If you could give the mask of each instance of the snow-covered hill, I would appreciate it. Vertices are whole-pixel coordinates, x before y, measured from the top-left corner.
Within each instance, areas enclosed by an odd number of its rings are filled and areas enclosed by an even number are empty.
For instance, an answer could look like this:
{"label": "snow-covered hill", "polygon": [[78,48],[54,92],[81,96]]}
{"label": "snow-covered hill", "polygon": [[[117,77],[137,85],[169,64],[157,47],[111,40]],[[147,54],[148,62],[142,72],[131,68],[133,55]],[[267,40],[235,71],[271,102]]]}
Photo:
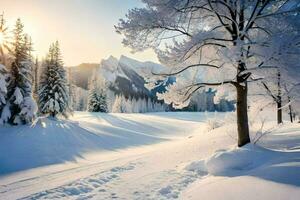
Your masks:
{"label": "snow-covered hill", "polygon": [[[94,114],[82,112],[77,112],[70,120],[59,120],[41,119],[35,126],[0,127],[0,199],[144,199],[197,199],[201,198],[206,200],[219,199],[229,200],[236,199],[255,200],[281,199],[298,200],[300,193],[300,145],[300,124],[286,124],[282,126],[277,126],[269,114],[262,131],[266,134],[257,143],[240,148],[236,148],[236,131],[230,120],[232,113],[225,114],[207,113],[183,113],[115,114]],[[252,138],[259,138],[257,134],[252,134]],[[252,132],[256,129],[252,124]],[[258,123],[259,130],[262,125]]]}

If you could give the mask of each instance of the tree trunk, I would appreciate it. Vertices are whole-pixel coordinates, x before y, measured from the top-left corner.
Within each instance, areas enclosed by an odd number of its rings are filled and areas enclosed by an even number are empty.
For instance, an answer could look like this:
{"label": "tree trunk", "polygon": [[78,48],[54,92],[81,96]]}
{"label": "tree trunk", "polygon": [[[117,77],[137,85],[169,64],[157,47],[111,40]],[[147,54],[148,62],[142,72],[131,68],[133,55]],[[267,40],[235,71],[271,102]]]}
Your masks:
{"label": "tree trunk", "polygon": [[277,75],[278,80],[276,81],[278,81],[277,84],[278,88],[276,89],[278,90],[277,97],[277,123],[280,124],[282,123],[282,104],[281,89],[281,75],[279,69]]}
{"label": "tree trunk", "polygon": [[293,123],[293,115],[291,103],[290,96],[288,96],[288,101],[289,107],[288,105],[289,110],[289,114],[291,123]]}
{"label": "tree trunk", "polygon": [[248,120],[247,101],[247,85],[243,86],[242,85],[238,85],[236,86],[237,92],[237,119],[238,139],[238,145],[239,147],[243,146],[248,143],[250,143],[249,131]]}
{"label": "tree trunk", "polygon": [[282,123],[282,107],[281,109],[282,106],[281,101],[278,101],[277,104],[277,123],[280,124]]}

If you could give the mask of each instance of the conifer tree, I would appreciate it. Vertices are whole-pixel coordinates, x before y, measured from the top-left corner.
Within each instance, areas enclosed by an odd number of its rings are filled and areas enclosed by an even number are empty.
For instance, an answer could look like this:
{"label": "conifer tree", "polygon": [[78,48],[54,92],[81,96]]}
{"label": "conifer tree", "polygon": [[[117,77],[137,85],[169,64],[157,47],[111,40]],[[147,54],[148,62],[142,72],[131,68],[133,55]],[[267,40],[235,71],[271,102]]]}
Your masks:
{"label": "conifer tree", "polygon": [[2,15],[0,15],[0,34],[1,39],[0,46],[0,63],[5,66],[9,65],[7,63],[6,52],[12,51],[9,45],[10,42],[8,34],[8,26],[7,28],[5,21],[3,13]]}
{"label": "conifer tree", "polygon": [[90,83],[89,90],[88,107],[88,111],[91,112],[108,112],[107,99],[105,82],[103,79],[99,80],[99,75],[96,73],[94,73],[93,77]]}
{"label": "conifer tree", "polygon": [[28,36],[24,34],[23,30],[24,26],[19,18],[15,24],[14,35],[14,40],[12,44],[11,56],[13,57],[13,61],[11,65],[10,78],[8,89],[8,97],[7,108],[3,108],[7,111],[4,121],[7,121],[12,124],[23,124],[31,122],[35,117],[37,109],[36,103],[32,96],[32,82],[33,78],[31,73],[33,64],[31,58],[32,44],[31,40]]}
{"label": "conifer tree", "polygon": [[6,113],[3,112],[3,110],[7,102],[7,95],[8,77],[8,73],[6,67],[4,65],[0,64],[0,124],[2,124],[5,117]]}
{"label": "conifer tree", "polygon": [[35,99],[38,99],[38,87],[39,79],[38,81],[39,77],[39,61],[37,56],[35,59],[35,61],[33,69],[33,78],[34,76],[33,81],[34,79],[33,84],[34,82],[33,87],[33,92]]}
{"label": "conifer tree", "polygon": [[63,61],[62,61],[60,49],[58,41],[50,46],[48,54],[44,63],[43,69],[43,73],[41,74],[39,88],[39,106],[41,114],[48,115],[52,117],[56,117],[60,114],[67,117],[70,112],[69,103],[68,85],[67,81],[66,72],[63,66]]}
{"label": "conifer tree", "polygon": [[0,44],[0,123],[1,125],[6,117],[7,112],[3,112],[6,104],[7,102],[7,96],[8,78],[8,71],[5,65],[6,64],[5,60],[5,55],[4,50],[9,48],[8,47],[6,44],[6,38],[7,28],[5,25],[5,23],[3,15],[1,15],[0,18],[0,33],[2,37],[2,40]]}
{"label": "conifer tree", "polygon": [[72,112],[76,110],[77,110],[77,101],[76,103],[77,97],[76,90],[76,86],[73,82],[72,69],[70,68],[69,67],[67,71],[68,75],[68,81],[69,97],[69,107],[71,111]]}
{"label": "conifer tree", "polygon": [[85,98],[80,98],[79,101],[79,105],[77,106],[77,110],[82,111],[86,111],[86,105],[84,99]]}

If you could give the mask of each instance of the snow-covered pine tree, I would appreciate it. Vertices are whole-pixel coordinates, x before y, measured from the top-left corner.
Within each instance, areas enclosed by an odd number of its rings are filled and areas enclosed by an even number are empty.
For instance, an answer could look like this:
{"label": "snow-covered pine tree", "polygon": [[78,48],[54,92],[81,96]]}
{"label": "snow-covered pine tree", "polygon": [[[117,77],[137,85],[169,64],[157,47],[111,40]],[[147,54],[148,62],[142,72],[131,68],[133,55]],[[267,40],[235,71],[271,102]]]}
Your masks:
{"label": "snow-covered pine tree", "polygon": [[8,31],[9,33],[8,26],[7,28],[5,21],[3,13],[1,16],[0,14],[0,31],[2,39],[1,38],[0,49],[0,63],[3,65],[8,67],[7,57],[8,55],[6,53],[11,51],[10,45],[11,41],[10,42]]}
{"label": "snow-covered pine tree", "polygon": [[132,112],[134,113],[138,113],[139,111],[138,104],[137,103],[137,99],[134,97],[133,96],[131,103],[132,101]]}
{"label": "snow-covered pine tree", "polygon": [[85,111],[86,109],[86,105],[83,98],[80,98],[79,103],[77,109],[79,111]]}
{"label": "snow-covered pine tree", "polygon": [[51,45],[43,67],[43,71],[41,74],[39,88],[39,106],[41,114],[48,115],[52,117],[56,117],[60,114],[64,116],[64,117],[68,117],[69,111],[70,113],[69,102],[68,87],[67,83],[66,72],[63,66],[63,61],[62,61],[60,49],[58,41],[57,41]]}
{"label": "snow-covered pine tree", "polygon": [[99,72],[98,74],[96,69],[95,71],[89,85],[89,90],[88,107],[88,111],[91,112],[108,112],[107,100],[106,89],[105,79],[101,78]]}
{"label": "snow-covered pine tree", "polygon": [[132,97],[128,97],[127,100],[125,97],[124,101],[125,111],[127,113],[133,113],[133,110]]}
{"label": "snow-covered pine tree", "polygon": [[152,98],[147,98],[147,112],[154,112],[153,103],[151,99]]}
{"label": "snow-covered pine tree", "polygon": [[2,124],[5,120],[7,115],[10,115],[9,109],[7,114],[7,109],[6,108],[6,112],[4,109],[7,102],[7,97],[8,77],[8,71],[5,65],[6,62],[4,50],[8,48],[8,47],[6,44],[7,28],[5,27],[5,23],[3,15],[0,15],[0,31],[3,37],[2,42],[0,45],[0,124]]}
{"label": "snow-covered pine tree", "polygon": [[8,77],[8,73],[6,67],[4,65],[0,64],[0,124],[2,124],[5,118],[6,114],[6,113],[3,112],[3,110],[7,102],[7,95]]}
{"label": "snow-covered pine tree", "polygon": [[112,112],[115,113],[119,113],[121,109],[121,97],[118,95],[116,95],[114,99],[114,102],[112,108]]}
{"label": "snow-covered pine tree", "polygon": [[115,113],[126,113],[126,98],[121,94],[117,95],[116,95],[112,109],[112,112]]}
{"label": "snow-covered pine tree", "polygon": [[35,62],[33,68],[33,73],[32,71],[33,75],[33,95],[36,100],[38,100],[38,87],[39,79],[38,81],[39,77],[39,61],[37,56],[35,59]]}
{"label": "snow-covered pine tree", "polygon": [[11,70],[10,81],[8,87],[8,101],[4,109],[6,113],[5,119],[1,119],[5,122],[7,121],[13,125],[22,124],[32,122],[36,115],[37,109],[36,103],[32,95],[32,83],[33,79],[32,74],[32,66],[33,66],[31,54],[32,48],[32,44],[31,40],[28,36],[23,33],[23,25],[20,19],[18,19],[14,30],[14,40],[12,44],[12,48],[11,53],[14,60],[11,65]]}
{"label": "snow-covered pine tree", "polygon": [[76,110],[76,99],[75,84],[74,86],[73,81],[72,72],[70,68],[67,70],[68,76],[68,84],[69,100],[69,107],[72,112],[75,110]]}
{"label": "snow-covered pine tree", "polygon": [[69,82],[69,94],[70,102],[69,100],[70,104],[70,108],[73,112],[74,111],[77,109],[76,106],[77,105],[76,98],[76,89],[75,85],[71,82]]}

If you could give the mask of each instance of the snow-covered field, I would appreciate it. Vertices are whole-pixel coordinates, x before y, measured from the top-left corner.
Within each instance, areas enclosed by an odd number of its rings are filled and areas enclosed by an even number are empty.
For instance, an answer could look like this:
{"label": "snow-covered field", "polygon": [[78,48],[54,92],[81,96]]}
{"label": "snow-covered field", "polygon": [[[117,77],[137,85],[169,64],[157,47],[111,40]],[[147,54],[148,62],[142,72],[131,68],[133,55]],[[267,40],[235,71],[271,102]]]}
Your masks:
{"label": "snow-covered field", "polygon": [[[77,112],[70,120],[57,120],[41,119],[34,126],[0,127],[0,199],[131,199],[196,199],[227,199],[234,200],[273,199],[298,200],[300,195],[300,124],[288,124],[276,126],[271,118],[266,121],[263,128],[265,135],[254,145],[247,145],[242,148],[236,148],[235,129],[230,121],[232,113],[160,113],[138,114],[94,114],[82,112]],[[259,130],[260,124],[252,125],[253,130]],[[252,133],[254,140],[260,136]]]}

